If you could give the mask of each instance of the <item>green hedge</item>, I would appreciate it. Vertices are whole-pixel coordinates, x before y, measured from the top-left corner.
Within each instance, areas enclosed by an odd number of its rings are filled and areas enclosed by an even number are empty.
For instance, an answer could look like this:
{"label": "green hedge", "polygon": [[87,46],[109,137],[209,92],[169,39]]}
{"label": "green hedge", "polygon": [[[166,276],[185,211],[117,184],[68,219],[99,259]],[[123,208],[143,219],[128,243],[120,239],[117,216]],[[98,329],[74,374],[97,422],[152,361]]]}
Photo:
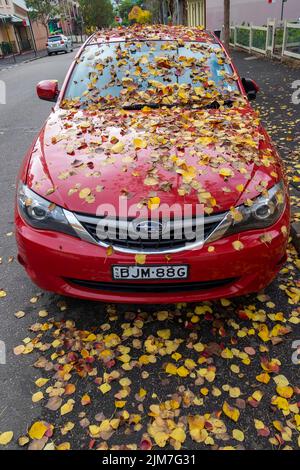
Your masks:
{"label": "green hedge", "polygon": [[267,32],[262,30],[257,30],[253,29],[252,32],[252,46],[259,49],[265,50],[266,48],[266,42]]}
{"label": "green hedge", "polygon": [[239,28],[237,28],[236,31],[236,40],[238,44],[248,47],[250,46],[250,30],[243,29]]}
{"label": "green hedge", "polygon": [[0,44],[0,48],[2,52],[2,53],[4,56],[12,53],[13,52],[11,44],[7,42],[1,42]]}

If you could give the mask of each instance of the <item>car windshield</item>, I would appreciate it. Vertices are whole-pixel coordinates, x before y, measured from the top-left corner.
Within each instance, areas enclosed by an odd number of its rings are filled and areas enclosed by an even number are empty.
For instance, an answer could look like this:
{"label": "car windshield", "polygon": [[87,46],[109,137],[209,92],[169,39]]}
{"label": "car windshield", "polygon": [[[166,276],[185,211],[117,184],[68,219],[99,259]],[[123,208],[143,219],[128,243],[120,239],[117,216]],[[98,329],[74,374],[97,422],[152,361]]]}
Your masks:
{"label": "car windshield", "polygon": [[94,106],[98,108],[118,107],[159,106],[163,105],[170,106],[184,104],[192,104],[205,105],[219,99],[230,100],[237,98],[240,94],[237,84],[237,77],[234,73],[229,59],[225,55],[219,44],[210,44],[198,42],[168,41],[153,40],[136,42],[113,42],[87,46],[77,62],[70,80],[62,103],[62,107],[75,106],[79,107]]}
{"label": "car windshield", "polygon": [[60,36],[52,36],[48,38],[48,42],[54,42],[59,41],[63,38]]}

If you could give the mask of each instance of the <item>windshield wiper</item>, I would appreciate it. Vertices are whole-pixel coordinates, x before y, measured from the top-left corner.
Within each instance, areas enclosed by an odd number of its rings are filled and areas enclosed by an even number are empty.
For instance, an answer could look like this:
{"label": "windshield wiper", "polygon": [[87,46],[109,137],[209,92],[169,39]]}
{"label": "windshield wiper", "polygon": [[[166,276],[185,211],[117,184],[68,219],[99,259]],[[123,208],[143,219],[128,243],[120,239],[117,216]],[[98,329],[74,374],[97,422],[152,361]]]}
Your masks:
{"label": "windshield wiper", "polygon": [[180,105],[176,103],[172,104],[154,103],[147,103],[143,104],[135,104],[124,106],[123,107],[124,110],[140,110],[146,107],[157,109],[163,107],[172,108],[170,107],[180,106]]}
{"label": "windshield wiper", "polygon": [[[201,106],[197,103],[190,102],[185,104],[181,103],[166,104],[160,103],[155,103],[135,104],[122,106],[124,110],[140,110],[146,107],[152,108],[153,109],[157,109],[163,107],[169,108],[176,107],[182,107],[191,106],[191,109],[219,109],[221,105],[219,101],[217,100],[212,101],[212,102],[205,105]],[[231,107],[233,105],[233,101],[229,99],[228,99],[221,103],[225,106]]]}
{"label": "windshield wiper", "polygon": [[[221,106],[219,101],[216,100],[206,105],[205,106],[206,109],[219,109],[220,107]],[[232,107],[233,103],[233,101],[231,100],[225,100],[223,103],[224,106]]]}

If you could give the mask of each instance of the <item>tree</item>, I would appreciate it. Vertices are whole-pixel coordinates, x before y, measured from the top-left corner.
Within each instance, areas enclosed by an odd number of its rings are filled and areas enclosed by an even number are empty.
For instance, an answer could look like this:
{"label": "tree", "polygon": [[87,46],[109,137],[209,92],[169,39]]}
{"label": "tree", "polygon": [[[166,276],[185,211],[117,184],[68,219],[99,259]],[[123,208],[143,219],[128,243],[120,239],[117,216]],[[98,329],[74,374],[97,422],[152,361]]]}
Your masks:
{"label": "tree", "polygon": [[159,0],[143,0],[142,3],[142,8],[151,12],[152,16],[152,20],[153,24],[162,23],[161,12],[161,1]]}
{"label": "tree", "polygon": [[226,48],[229,48],[230,38],[230,0],[224,0],[224,43]]}
{"label": "tree", "polygon": [[152,15],[150,11],[141,9],[139,6],[134,6],[130,12],[128,16],[128,18],[130,21],[134,21],[137,23],[142,24],[146,24],[151,23]]}
{"label": "tree", "polygon": [[160,22],[166,24],[170,22],[177,25],[183,23],[184,12],[184,8],[185,2],[182,0],[163,0],[157,1],[157,0],[150,2],[154,4],[159,9],[159,14]]}
{"label": "tree", "polygon": [[111,1],[109,0],[79,0],[80,5],[85,27],[89,29],[106,27],[111,25],[113,21],[114,17],[114,13]]}
{"label": "tree", "polygon": [[129,24],[129,20],[128,18],[129,14],[134,6],[141,6],[142,2],[142,0],[122,0],[119,5],[118,8],[118,15],[122,18],[122,22],[125,26]]}
{"label": "tree", "polygon": [[26,0],[26,5],[29,10],[29,14],[30,18],[34,21],[40,21],[46,29],[47,35],[49,31],[48,28],[48,24],[49,20],[53,18],[59,14],[59,7],[50,0]]}

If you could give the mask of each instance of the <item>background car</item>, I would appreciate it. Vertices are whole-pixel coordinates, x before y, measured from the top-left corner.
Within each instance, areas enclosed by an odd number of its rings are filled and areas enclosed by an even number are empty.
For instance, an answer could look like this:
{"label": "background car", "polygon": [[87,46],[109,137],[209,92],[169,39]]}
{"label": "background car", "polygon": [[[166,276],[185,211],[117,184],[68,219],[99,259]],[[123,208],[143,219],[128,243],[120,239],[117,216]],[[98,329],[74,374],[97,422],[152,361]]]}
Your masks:
{"label": "background car", "polygon": [[61,34],[56,34],[58,35],[53,35],[48,37],[47,45],[47,49],[48,55],[57,54],[59,53],[57,52],[63,52],[67,53],[73,51],[73,46],[71,38],[68,38],[68,37]]}

